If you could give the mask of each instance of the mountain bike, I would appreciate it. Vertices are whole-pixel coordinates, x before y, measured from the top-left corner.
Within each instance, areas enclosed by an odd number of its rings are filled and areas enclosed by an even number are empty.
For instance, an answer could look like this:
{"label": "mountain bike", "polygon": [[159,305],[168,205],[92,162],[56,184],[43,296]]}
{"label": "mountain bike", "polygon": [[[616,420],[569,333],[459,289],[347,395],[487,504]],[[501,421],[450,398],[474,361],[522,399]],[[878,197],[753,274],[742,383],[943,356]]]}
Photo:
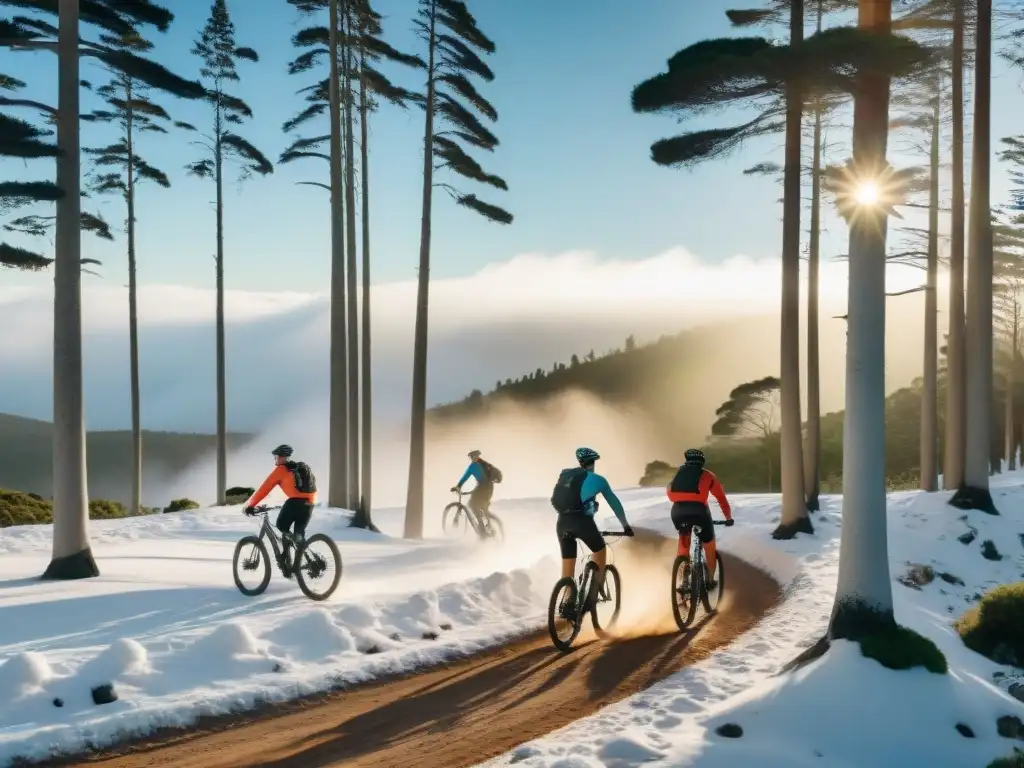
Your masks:
{"label": "mountain bike", "polygon": [[[590,586],[598,567],[592,560],[592,552],[577,560],[576,577],[562,577],[555,585],[549,602],[548,619],[549,633],[556,648],[563,652],[568,652],[582,628],[584,616],[589,612],[597,635],[604,639],[617,620],[621,606],[621,579],[618,571],[613,563],[612,550],[609,545],[604,579],[593,606],[588,609],[586,600],[580,596],[589,596]],[[625,531],[600,531],[602,538],[629,536]],[[599,615],[599,607],[607,613],[603,616]]]}
{"label": "mountain bike", "polygon": [[[325,533],[317,533],[309,537],[287,533],[279,535],[269,520],[269,510],[281,508],[262,505],[255,508],[256,512],[262,519],[259,536],[247,535],[236,544],[233,560],[233,573],[236,586],[245,596],[255,596],[263,593],[269,584],[271,576],[271,559],[264,539],[269,540],[278,566],[284,576],[294,573],[301,591],[311,600],[324,601],[334,593],[340,581],[343,569],[340,553],[334,541]],[[253,588],[242,583],[245,574],[255,574],[258,580]],[[286,536],[295,555],[286,559],[283,545]]]}
{"label": "mountain bike", "polygon": [[[716,573],[717,583],[712,596],[707,589],[708,576],[703,546],[699,538],[701,527],[694,524],[691,529],[691,553],[689,558],[681,553],[676,556],[673,567],[672,584],[672,603],[674,618],[681,632],[685,630],[692,624],[696,616],[698,602],[702,603],[708,615],[714,614],[717,610],[724,588],[724,571],[721,553],[716,552]],[[717,526],[726,525],[726,521],[712,520],[713,524]]]}
{"label": "mountain bike", "polygon": [[480,518],[462,502],[463,497],[469,495],[460,491],[454,491],[458,499],[450,503],[444,508],[442,523],[444,532],[449,535],[465,534],[471,527],[481,540],[492,538],[500,541],[504,541],[504,533],[502,521],[490,511],[481,512]]}

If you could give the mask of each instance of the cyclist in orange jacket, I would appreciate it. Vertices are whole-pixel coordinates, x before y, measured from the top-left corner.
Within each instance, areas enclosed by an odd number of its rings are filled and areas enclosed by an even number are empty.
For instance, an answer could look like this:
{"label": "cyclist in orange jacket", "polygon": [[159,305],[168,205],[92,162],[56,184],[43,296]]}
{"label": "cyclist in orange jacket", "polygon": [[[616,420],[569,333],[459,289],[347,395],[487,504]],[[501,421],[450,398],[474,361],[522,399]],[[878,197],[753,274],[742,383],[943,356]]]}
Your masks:
{"label": "cyclist in orange jacket", "polygon": [[709,494],[714,496],[721,508],[727,527],[734,524],[731,508],[722,486],[715,475],[704,467],[705,459],[703,452],[697,449],[690,449],[685,452],[685,461],[667,488],[668,499],[673,502],[671,513],[672,522],[679,533],[679,543],[678,554],[688,558],[690,550],[692,527],[698,524],[708,570],[708,589],[714,589],[717,584],[715,580],[717,561],[717,551],[713,523],[707,502]]}

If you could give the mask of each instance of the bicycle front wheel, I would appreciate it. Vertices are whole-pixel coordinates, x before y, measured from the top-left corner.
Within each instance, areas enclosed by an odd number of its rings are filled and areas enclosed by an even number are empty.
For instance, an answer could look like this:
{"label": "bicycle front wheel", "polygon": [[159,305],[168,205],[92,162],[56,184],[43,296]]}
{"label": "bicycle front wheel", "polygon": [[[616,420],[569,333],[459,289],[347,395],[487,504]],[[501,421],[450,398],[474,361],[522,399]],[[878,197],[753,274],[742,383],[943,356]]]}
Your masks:
{"label": "bicycle front wheel", "polygon": [[237,543],[233,557],[233,575],[236,586],[243,595],[250,596],[256,596],[263,593],[268,587],[271,576],[271,561],[270,556],[265,545],[259,537],[250,535],[244,537]]}
{"label": "bicycle front wheel", "polygon": [[618,618],[621,606],[621,581],[619,573],[614,565],[609,564],[605,566],[604,580],[591,613],[596,634],[603,639],[614,626]]}
{"label": "bicycle front wheel", "polygon": [[672,584],[672,600],[673,614],[677,625],[680,631],[685,631],[692,623],[696,615],[697,601],[694,597],[694,588],[696,584],[696,577],[692,575],[689,558],[679,554],[675,559],[673,567]]}
{"label": "bicycle front wheel", "polygon": [[469,530],[472,524],[469,518],[470,512],[461,502],[452,502],[447,505],[444,510],[442,520],[442,525],[444,533],[451,536],[465,535]]}
{"label": "bicycle front wheel", "polygon": [[548,627],[551,638],[556,648],[563,652],[569,651],[573,642],[579,633],[582,625],[582,617],[578,609],[579,590],[575,580],[571,577],[563,577],[556,584],[552,592],[549,603],[548,618]]}
{"label": "bicycle front wheel", "polygon": [[322,601],[330,597],[336,589],[342,576],[342,562],[340,553],[334,541],[327,534],[317,533],[305,540],[296,554],[294,570],[301,591],[311,600]]}

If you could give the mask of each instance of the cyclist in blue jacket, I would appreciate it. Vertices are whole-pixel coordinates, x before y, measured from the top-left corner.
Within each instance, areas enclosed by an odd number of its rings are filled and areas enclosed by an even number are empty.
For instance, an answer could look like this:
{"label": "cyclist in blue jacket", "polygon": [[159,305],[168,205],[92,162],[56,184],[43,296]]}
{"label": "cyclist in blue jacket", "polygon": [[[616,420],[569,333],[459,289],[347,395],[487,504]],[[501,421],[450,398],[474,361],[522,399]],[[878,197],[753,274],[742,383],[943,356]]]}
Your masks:
{"label": "cyclist in blue jacket", "polygon": [[488,536],[492,533],[490,527],[482,513],[489,511],[489,505],[493,496],[495,482],[500,482],[500,471],[482,458],[480,450],[474,450],[468,453],[470,463],[457,484],[451,490],[455,492],[461,492],[462,486],[471,478],[475,479],[476,483],[471,492],[467,505],[476,516],[481,528]]}

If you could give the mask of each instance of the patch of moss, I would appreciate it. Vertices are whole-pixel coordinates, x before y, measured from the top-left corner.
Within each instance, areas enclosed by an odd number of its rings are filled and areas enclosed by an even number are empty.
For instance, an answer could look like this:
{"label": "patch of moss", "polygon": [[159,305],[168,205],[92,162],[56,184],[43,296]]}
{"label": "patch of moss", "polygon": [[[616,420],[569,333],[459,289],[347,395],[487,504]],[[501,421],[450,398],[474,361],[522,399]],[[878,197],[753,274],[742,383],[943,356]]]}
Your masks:
{"label": "patch of moss", "polygon": [[986,768],[1024,768],[1024,752],[1018,748],[1014,748],[1014,755],[1007,757],[997,758],[988,764]]}
{"label": "patch of moss", "polygon": [[967,647],[998,663],[1024,666],[1024,581],[998,586],[983,595],[978,603],[970,609],[954,623],[954,627],[960,635]]}
{"label": "patch of moss", "polygon": [[948,664],[943,654],[932,641],[908,628],[896,625],[865,636],[859,640],[863,656],[874,659],[887,668],[895,670],[904,670],[922,667],[935,674],[947,674]]}

